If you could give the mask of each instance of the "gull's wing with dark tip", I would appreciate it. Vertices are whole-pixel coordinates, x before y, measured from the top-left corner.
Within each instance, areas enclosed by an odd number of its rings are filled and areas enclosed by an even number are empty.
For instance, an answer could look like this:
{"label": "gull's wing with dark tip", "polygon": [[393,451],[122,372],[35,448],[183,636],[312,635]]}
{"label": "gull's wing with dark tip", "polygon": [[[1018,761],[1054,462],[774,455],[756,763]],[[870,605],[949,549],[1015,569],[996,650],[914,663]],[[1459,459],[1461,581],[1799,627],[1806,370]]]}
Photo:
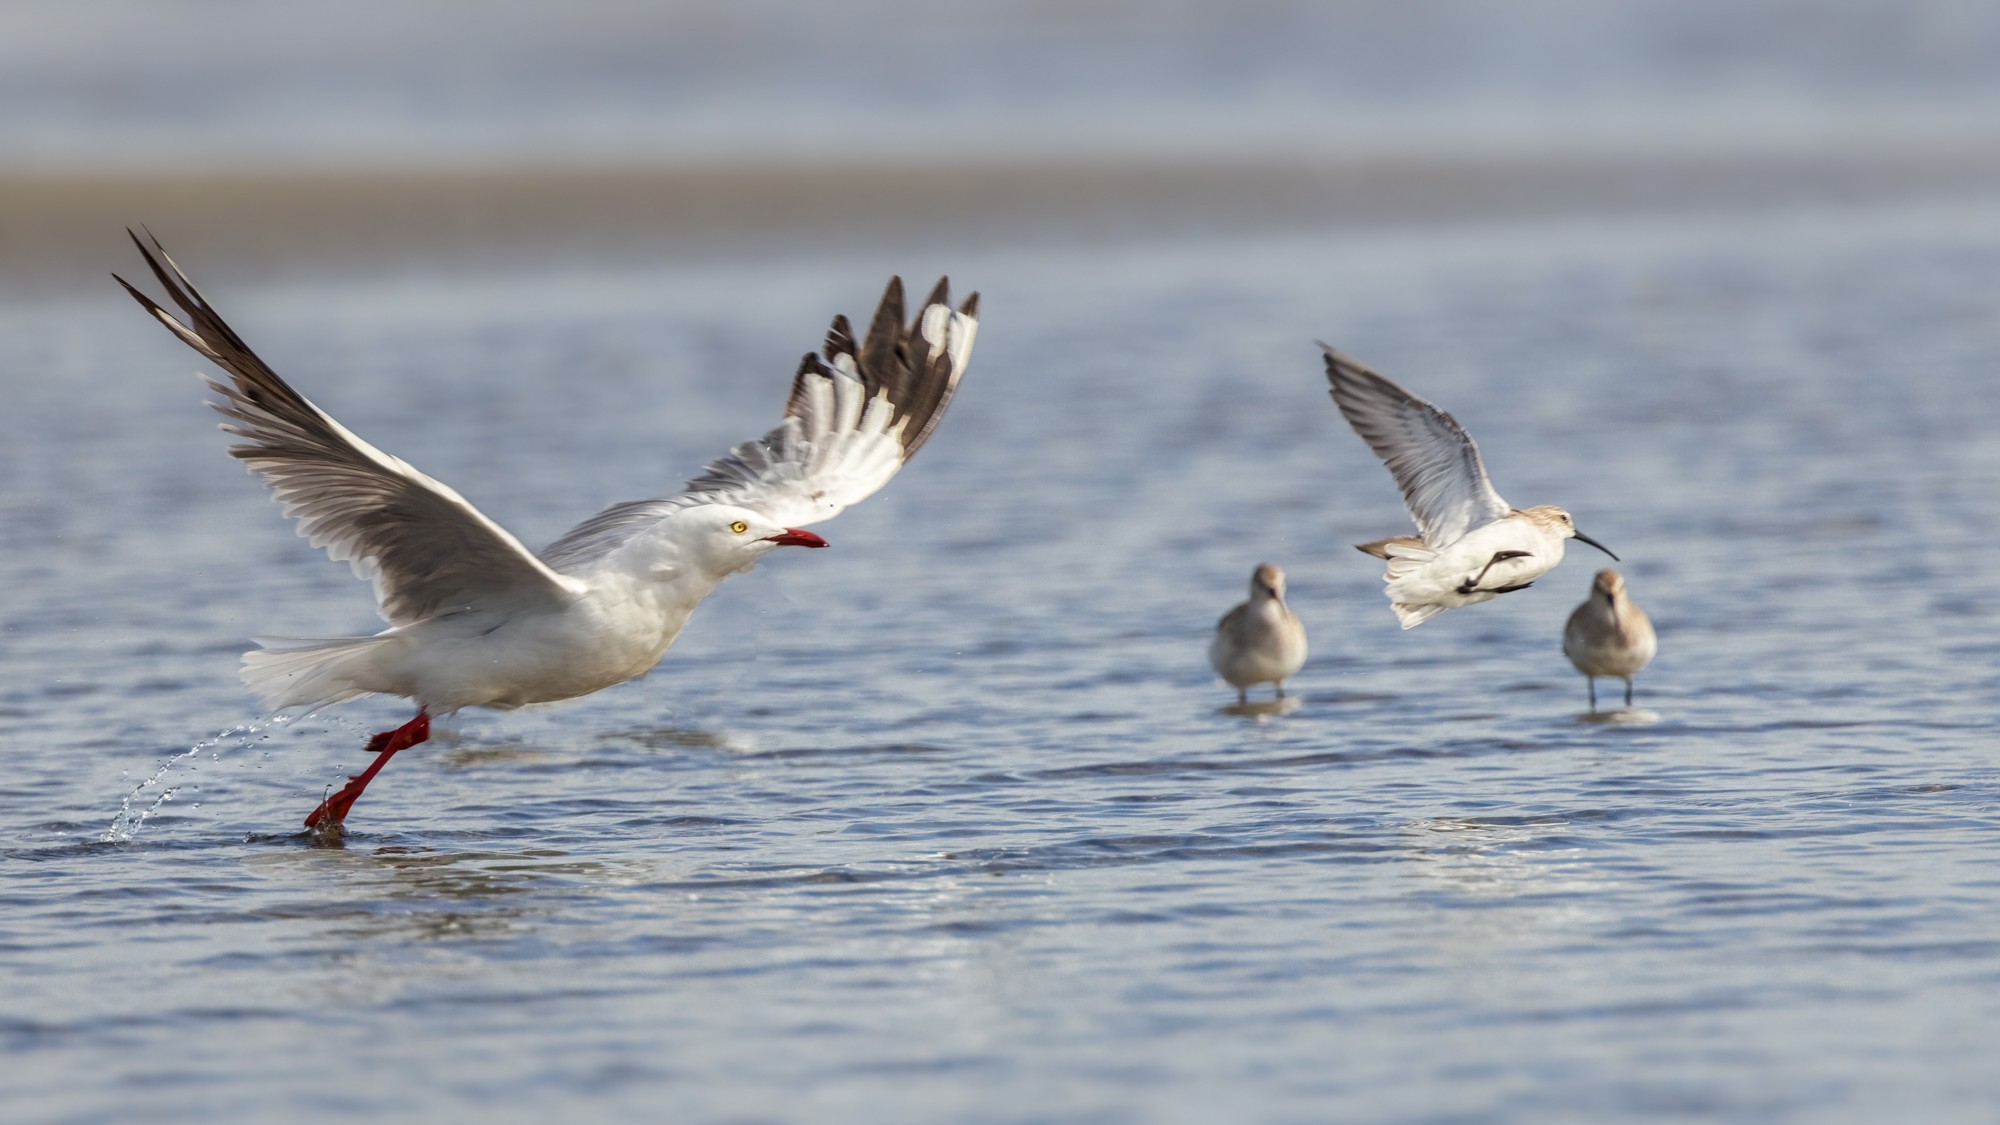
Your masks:
{"label": "gull's wing with dark tip", "polygon": [[1345,418],[1389,469],[1426,544],[1437,548],[1453,542],[1474,528],[1506,516],[1511,508],[1492,488],[1474,440],[1451,415],[1348,356],[1322,343],[1332,398]]}
{"label": "gull's wing with dark tip", "polygon": [[955,310],[950,303],[947,280],[940,279],[911,323],[906,326],[901,278],[890,279],[864,339],[857,341],[845,316],[835,317],[819,354],[806,354],[796,372],[781,424],[760,439],[741,443],[687,484],[679,496],[614,505],[576,527],[540,553],[543,561],[559,570],[572,570],[604,557],[680,509],[699,504],[726,503],[751,509],[782,525],[794,527],[824,521],[879,490],[917,452],[938,425],[963,374],[977,330],[978,294],[972,294]]}
{"label": "gull's wing with dark tip", "polygon": [[122,278],[116,279],[144,308],[184,342],[227,372],[230,381],[206,380],[225,401],[210,404],[228,419],[220,428],[246,441],[228,451],[264,478],[287,515],[298,520],[298,533],[373,583],[382,615],[393,625],[405,625],[459,609],[491,604],[522,608],[566,603],[582,587],[543,564],[512,536],[450,488],[362,440],[289,386],[242,341],[211,307],[155,240],[150,244],[132,234],[154,275],[188,319],[182,321]]}

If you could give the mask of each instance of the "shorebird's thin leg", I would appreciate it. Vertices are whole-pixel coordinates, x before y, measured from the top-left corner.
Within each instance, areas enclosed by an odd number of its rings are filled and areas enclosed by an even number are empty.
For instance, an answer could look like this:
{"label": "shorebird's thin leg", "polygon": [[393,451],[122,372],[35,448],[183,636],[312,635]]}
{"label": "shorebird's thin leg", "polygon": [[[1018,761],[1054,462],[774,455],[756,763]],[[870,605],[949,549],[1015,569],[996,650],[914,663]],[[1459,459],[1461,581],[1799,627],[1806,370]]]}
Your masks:
{"label": "shorebird's thin leg", "polygon": [[1284,686],[1282,681],[1278,681],[1275,686],[1276,694],[1276,698],[1281,700],[1285,698]]}
{"label": "shorebird's thin leg", "polygon": [[420,709],[418,716],[394,730],[375,734],[365,750],[379,756],[362,773],[352,776],[344,787],[322,802],[304,821],[308,828],[321,829],[341,825],[352,806],[375,776],[397,752],[424,742],[429,738],[430,718],[426,710]]}
{"label": "shorebird's thin leg", "polygon": [[1632,705],[1632,700],[1633,684],[1631,678],[1625,679],[1625,691],[1624,700],[1625,706],[1629,709]]}
{"label": "shorebird's thin leg", "polygon": [[1239,687],[1239,706],[1247,706],[1247,687]]}
{"label": "shorebird's thin leg", "polygon": [[1590,711],[1594,714],[1597,710],[1597,706],[1595,698],[1594,683],[1594,677],[1587,676],[1587,682],[1589,691]]}
{"label": "shorebird's thin leg", "polygon": [[[1528,557],[1531,552],[1521,551],[1500,551],[1493,555],[1478,574],[1461,585],[1458,592],[1462,594],[1469,594],[1476,591],[1480,583],[1491,569],[1500,562],[1515,558]],[[1495,592],[1507,592],[1504,590]]]}

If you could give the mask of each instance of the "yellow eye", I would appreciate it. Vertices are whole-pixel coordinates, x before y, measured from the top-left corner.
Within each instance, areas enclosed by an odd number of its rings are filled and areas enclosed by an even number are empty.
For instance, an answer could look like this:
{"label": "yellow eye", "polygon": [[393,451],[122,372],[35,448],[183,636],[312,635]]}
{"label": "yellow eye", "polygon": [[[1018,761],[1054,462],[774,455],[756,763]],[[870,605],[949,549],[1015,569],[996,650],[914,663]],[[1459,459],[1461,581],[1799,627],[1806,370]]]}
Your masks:
{"label": "yellow eye", "polygon": [[743,534],[747,532],[749,525],[744,521],[739,520],[731,523],[730,528],[734,534]]}

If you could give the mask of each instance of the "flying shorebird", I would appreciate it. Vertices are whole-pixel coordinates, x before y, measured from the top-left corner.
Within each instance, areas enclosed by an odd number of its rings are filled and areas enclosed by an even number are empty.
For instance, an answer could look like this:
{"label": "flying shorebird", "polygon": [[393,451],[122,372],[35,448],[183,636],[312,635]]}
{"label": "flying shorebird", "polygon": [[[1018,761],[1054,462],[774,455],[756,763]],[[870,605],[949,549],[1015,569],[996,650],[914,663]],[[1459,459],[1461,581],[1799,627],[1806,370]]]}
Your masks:
{"label": "flying shorebird", "polygon": [[225,431],[246,440],[228,451],[264,478],[302,536],[371,581],[388,630],[369,636],[325,639],[255,638],[262,648],[244,655],[240,679],[272,708],[316,708],[372,693],[408,697],[420,707],[414,719],[369,741],[376,760],[306,817],[308,827],[336,831],[371,780],[394,754],[428,739],[430,719],[469,707],[512,708],[582,696],[646,674],[660,661],[698,604],[722,581],[780,546],[826,547],[826,540],[798,526],[823,521],[879,490],[924,443],[941,419],[967,363],[976,332],[977,293],[953,310],[942,278],[906,328],[901,279],[891,278],[865,337],[856,340],[845,317],[835,317],[819,356],[807,353],[794,378],[783,421],[762,438],[740,444],[672,497],[616,504],[580,524],[537,555],[447,486],[353,434],[276,375],[215,312],[155,239],[150,245],[132,236],[185,323],[122,279],[125,289],[181,340],[229,373],[228,383],[210,378]]}
{"label": "flying shorebird", "polygon": [[1303,624],[1285,602],[1285,572],[1273,563],[1260,564],[1251,576],[1249,600],[1234,607],[1219,620],[1208,656],[1217,673],[1239,691],[1239,705],[1247,702],[1247,687],[1261,683],[1274,683],[1277,698],[1284,699],[1284,681],[1299,672],[1307,657],[1307,640]]}
{"label": "flying shorebird", "polygon": [[1632,678],[1651,661],[1657,650],[1656,634],[1646,614],[1630,599],[1620,572],[1606,568],[1596,573],[1589,597],[1570,615],[1563,633],[1563,651],[1575,667],[1587,677],[1591,712],[1596,713],[1594,678],[1601,676],[1621,678],[1625,683],[1624,706],[1632,706]]}
{"label": "flying shorebird", "polygon": [[1616,555],[1576,529],[1568,512],[1554,504],[1512,509],[1493,489],[1474,441],[1452,416],[1357,361],[1322,343],[1332,398],[1343,415],[1389,469],[1418,528],[1420,536],[1397,536],[1357,546],[1360,551],[1387,560],[1386,592],[1403,629],[1410,629],[1449,608],[1482,602],[1528,586],[1563,560],[1565,540],[1573,536],[1617,559]]}

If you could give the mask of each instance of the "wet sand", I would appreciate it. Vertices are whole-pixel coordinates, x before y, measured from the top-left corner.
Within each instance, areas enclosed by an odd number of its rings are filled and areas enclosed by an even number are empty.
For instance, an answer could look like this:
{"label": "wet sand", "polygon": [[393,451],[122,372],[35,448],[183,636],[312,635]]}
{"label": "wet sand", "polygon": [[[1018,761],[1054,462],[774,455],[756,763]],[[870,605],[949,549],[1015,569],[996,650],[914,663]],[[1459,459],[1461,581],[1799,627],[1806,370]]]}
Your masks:
{"label": "wet sand", "polygon": [[1959,201],[2000,195],[2000,154],[1970,151],[1876,150],[1837,153],[1518,157],[1400,157],[1344,161],[1058,160],[982,163],[758,164],[677,168],[647,166],[139,171],[0,171],[0,287],[14,289],[90,283],[130,261],[120,228],[144,223],[175,246],[199,245],[208,261],[226,255],[281,272],[416,261],[431,267],[478,269],[498,264],[643,261],[669,257],[798,255],[887,240],[948,247],[1132,239],[1354,227]]}

